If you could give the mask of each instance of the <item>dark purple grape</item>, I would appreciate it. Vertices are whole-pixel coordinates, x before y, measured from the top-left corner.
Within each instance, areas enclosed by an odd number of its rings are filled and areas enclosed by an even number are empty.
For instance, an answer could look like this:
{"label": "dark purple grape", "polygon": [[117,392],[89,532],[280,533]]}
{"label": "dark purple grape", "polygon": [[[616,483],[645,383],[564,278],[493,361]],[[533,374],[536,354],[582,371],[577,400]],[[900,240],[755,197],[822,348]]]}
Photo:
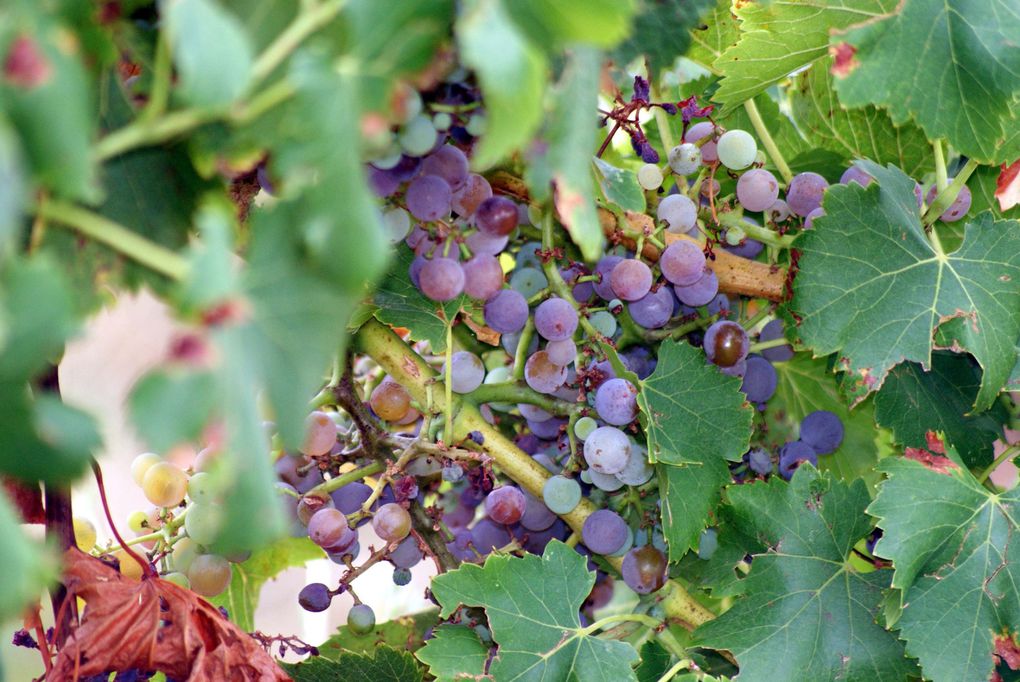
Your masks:
{"label": "dark purple grape", "polygon": [[762,448],[754,448],[748,454],[748,465],[751,470],[761,475],[768,475],[772,470],[772,462],[770,453],[766,450]]}
{"label": "dark purple grape", "polygon": [[671,318],[673,314],[676,300],[670,286],[662,285],[657,289],[653,288],[645,297],[628,304],[628,312],[635,323],[646,329],[658,329],[665,325]]}
{"label": "dark purple grape", "polygon": [[673,289],[678,300],[686,305],[694,307],[706,305],[717,295],[719,285],[717,276],[713,270],[706,268],[703,273],[702,277],[692,284],[687,286],[674,285]]}
{"label": "dark purple grape", "polygon": [[593,283],[593,287],[597,295],[604,300],[607,301],[617,298],[611,286],[611,273],[613,269],[624,258],[614,255],[608,255],[600,259],[596,266],[593,274],[598,275],[602,280]]}
{"label": "dark purple grape", "polygon": [[798,440],[786,444],[780,449],[779,460],[779,472],[784,479],[789,480],[792,476],[795,469],[803,462],[809,462],[816,467],[818,463],[817,454],[812,447],[802,441]]}
{"label": "dark purple grape", "polygon": [[511,540],[511,536],[506,527],[488,519],[482,519],[470,530],[474,548],[478,553],[484,556],[499,548],[506,546]]}
{"label": "dark purple grape", "polygon": [[541,531],[545,530],[551,526],[557,518],[556,514],[549,510],[547,506],[539,499],[525,493],[526,503],[525,510],[519,521],[521,526],[526,529],[532,531]]}
{"label": "dark purple grape", "polygon": [[406,207],[414,217],[423,221],[432,221],[440,219],[448,215],[451,209],[452,194],[449,184],[441,178],[433,175],[426,175],[417,178],[409,185],[405,195]]}
{"label": "dark purple grape", "polygon": [[484,308],[484,317],[486,324],[494,330],[502,334],[518,332],[525,326],[529,315],[529,309],[526,299],[519,293],[511,289],[502,289],[486,301]]}
{"label": "dark purple grape", "polygon": [[823,410],[817,410],[805,416],[801,423],[800,432],[800,439],[812,447],[818,455],[833,453],[841,444],[844,436],[844,427],[838,416],[831,411]]}
{"label": "dark purple grape", "polygon": [[389,554],[387,558],[395,567],[399,568],[408,569],[419,563],[423,559],[423,554],[419,546],[416,538],[412,536],[408,536],[396,546],[396,548]]}
{"label": "dark purple grape", "polygon": [[301,607],[306,610],[312,612],[322,612],[329,608],[332,597],[327,586],[321,583],[312,583],[307,585],[299,592],[298,601]]}
{"label": "dark purple grape", "polygon": [[748,400],[753,403],[767,402],[776,391],[778,377],[775,369],[765,358],[755,355],[747,358],[746,368],[743,377],[741,388]]}
{"label": "dark purple grape", "polygon": [[612,510],[604,509],[599,509],[587,517],[582,527],[582,539],[585,545],[594,553],[608,555],[615,553],[622,547],[629,537],[628,526],[621,516]]}
{"label": "dark purple grape", "polygon": [[474,220],[480,230],[494,236],[501,236],[508,235],[517,227],[518,219],[518,212],[517,205],[511,200],[501,196],[493,196],[481,202],[474,213]]}
{"label": "dark purple grape", "polygon": [[[766,324],[762,329],[758,338],[759,343],[770,341],[784,337],[784,326],[782,320],[776,319]],[[789,360],[794,357],[794,352],[791,346],[787,345],[783,345],[762,350],[761,355],[771,362],[781,362]]]}
{"label": "dark purple grape", "polygon": [[526,505],[526,499],[523,492],[512,486],[504,486],[495,489],[487,495],[485,502],[485,509],[487,516],[496,522],[506,525],[517,523],[524,513]]}
{"label": "dark purple grape", "polygon": [[659,590],[666,583],[668,564],[665,555],[661,551],[650,545],[631,549],[624,557],[621,568],[621,574],[626,585],[639,594],[647,594]]}

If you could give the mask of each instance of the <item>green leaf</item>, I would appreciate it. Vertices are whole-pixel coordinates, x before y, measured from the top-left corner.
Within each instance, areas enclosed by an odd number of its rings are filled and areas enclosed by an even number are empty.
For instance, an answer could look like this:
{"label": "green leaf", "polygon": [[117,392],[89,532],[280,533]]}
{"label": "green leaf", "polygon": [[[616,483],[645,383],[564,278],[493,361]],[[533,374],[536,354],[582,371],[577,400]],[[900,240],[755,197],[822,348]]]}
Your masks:
{"label": "green leaf", "polygon": [[889,15],[834,37],[834,42],[848,42],[855,51],[846,69],[849,74],[835,82],[842,101],[849,106],[875,105],[887,108],[894,122],[903,123],[912,117],[931,139],[946,138],[954,149],[981,163],[1011,162],[1020,156],[1020,136],[1014,134],[1020,124],[1015,115],[1017,95],[1020,91],[1020,47],[1014,39],[1020,32],[1020,14],[1009,0],[911,0],[900,4]]}
{"label": "green leaf", "polygon": [[344,653],[353,652],[372,653],[381,645],[417,651],[424,645],[424,635],[428,629],[437,625],[438,611],[433,609],[409,616],[403,616],[377,625],[371,632],[364,634],[353,633],[347,625],[339,627],[336,633],[318,647],[322,657],[336,661]]}
{"label": "green leaf", "polygon": [[477,72],[486,105],[487,131],[473,155],[473,163],[477,169],[487,169],[529,140],[541,121],[543,92],[547,78],[547,60],[540,50],[526,39],[511,20],[502,0],[468,0],[457,22],[456,32],[462,63]]}
{"label": "green leaf", "polygon": [[819,474],[810,464],[798,467],[790,484],[777,479],[732,487],[727,495],[740,522],[764,541],[769,551],[754,556],[750,572],[744,580],[745,594],[722,616],[701,626],[693,635],[698,645],[732,651],[740,667],[740,680],[748,682],[780,680],[829,680],[842,679],[899,682],[913,671],[897,638],[876,623],[883,591],[891,579],[888,570],[859,574],[848,563],[854,544],[872,530],[864,510],[869,500],[865,484],[859,480],[850,485]]}
{"label": "green leaf", "polygon": [[966,223],[964,243],[951,254],[929,240],[920,222],[914,191],[914,181],[892,166],[886,168],[864,161],[861,167],[878,181],[864,188],[855,183],[828,189],[823,204],[827,215],[820,217],[815,228],[799,237],[795,245],[801,251],[790,309],[800,321],[795,333],[819,355],[840,351],[839,367],[847,371],[846,385],[855,402],[880,387],[891,367],[906,359],[929,367],[935,328],[939,328],[938,344],[970,351],[984,369],[974,408],[987,409],[1009,376],[1016,359],[1015,342],[1020,334],[1020,231],[1015,221],[995,221],[988,212]]}
{"label": "green leaf", "polygon": [[1000,168],[995,166],[978,166],[969,179],[967,184],[972,194],[972,201],[970,213],[976,215],[988,210],[998,217],[1014,219],[1020,219],[1020,205],[1014,207],[1003,212],[998,201],[994,196],[996,185],[1000,172]]}
{"label": "green leaf", "polygon": [[129,401],[132,420],[141,437],[152,451],[165,452],[175,445],[185,442],[197,440],[216,407],[213,396],[214,378],[209,373],[178,370],[161,371],[157,370],[149,374],[139,381],[132,390]]}
{"label": "green leaf", "polygon": [[172,54],[179,84],[178,89],[184,100],[193,105],[210,107],[226,105],[236,100],[245,92],[251,79],[254,56],[250,40],[240,20],[213,0],[174,0],[163,5]]}
{"label": "green leaf", "polygon": [[635,8],[635,0],[510,0],[506,5],[506,10],[518,27],[526,34],[533,44],[541,46],[555,56],[568,43],[585,43],[600,47],[612,47],[630,33],[630,20]]}
{"label": "green leaf", "polygon": [[892,585],[901,591],[902,613],[897,624],[909,654],[918,658],[926,677],[936,682],[989,679],[992,669],[993,634],[1005,631],[1016,635],[1020,614],[1020,549],[1015,541],[1020,517],[1020,487],[996,495],[982,486],[968,471],[953,466],[944,474],[933,470],[916,461],[900,458],[888,458],[881,467],[888,476],[868,512],[878,518],[883,534],[874,552],[893,561],[895,569]]}
{"label": "green leaf", "polygon": [[23,214],[27,197],[25,182],[22,153],[17,139],[13,130],[4,118],[0,115],[0,258],[5,257],[21,230]]}
{"label": "green leaf", "polygon": [[644,192],[638,183],[636,173],[630,170],[618,168],[594,156],[594,162],[600,178],[599,184],[603,195],[607,201],[623,209],[638,212],[644,212],[646,207],[646,201]]}
{"label": "green leaf", "polygon": [[434,630],[433,638],[426,642],[424,647],[416,652],[416,658],[429,667],[429,673],[440,682],[454,682],[467,676],[483,677],[490,650],[480,639],[477,633],[471,628],[460,625],[442,625]]}
{"label": "green leaf", "polygon": [[851,411],[839,394],[837,383],[826,358],[811,358],[809,353],[797,353],[791,360],[774,364],[778,377],[776,394],[769,400],[765,416],[769,429],[768,435],[770,445],[776,447],[799,437],[799,424],[806,415],[816,410],[827,410],[837,415],[843,424],[845,429],[843,442],[835,452],[819,458],[819,470],[832,472],[837,477],[848,482],[861,477],[873,490],[881,476],[873,469],[879,458],[879,450],[876,442],[875,401],[864,401]]}
{"label": "green leaf", "polygon": [[571,54],[563,75],[554,94],[554,105],[548,130],[545,136],[548,141],[548,159],[552,180],[556,186],[555,200],[559,217],[585,260],[595,261],[603,251],[605,242],[596,211],[591,170],[587,160],[590,150],[596,146],[596,120],[588,114],[597,107],[600,55],[595,49],[584,47],[575,47]]}
{"label": "green leaf", "polygon": [[359,60],[373,76],[392,78],[419,71],[427,67],[440,44],[449,37],[455,6],[452,0],[436,0],[428,2],[407,2],[403,0],[353,0],[344,7],[343,16],[348,24],[346,31],[350,46],[349,54]]}
{"label": "green leaf", "polygon": [[641,383],[638,400],[647,434],[650,461],[668,464],[704,463],[709,461],[738,460],[747,449],[753,412],[740,391],[740,379],[722,374],[717,367],[707,363],[703,352],[685,342],[665,341],[660,347],[655,371]]}
{"label": "green leaf", "polygon": [[726,50],[737,42],[740,36],[739,23],[731,10],[731,0],[718,0],[702,18],[700,23],[695,23],[690,31],[691,46],[685,56],[714,73],[714,63]]}
{"label": "green leaf", "polygon": [[233,16],[241,21],[254,51],[259,54],[269,45],[296,16],[300,8],[298,0],[221,0],[220,4]]}
{"label": "green leaf", "polygon": [[740,4],[733,10],[741,21],[739,42],[726,50],[714,64],[714,70],[724,76],[714,100],[729,106],[739,104],[786,77],[790,73],[826,55],[829,49],[830,33],[867,21],[875,21],[896,8],[896,0],[778,0],[768,3],[749,2]]}
{"label": "green leaf", "polygon": [[66,279],[53,261],[46,256],[8,262],[0,273],[0,304],[5,310],[7,328],[0,356],[0,380],[28,381],[61,353],[67,339],[77,330],[78,324],[75,318],[71,294]]}
{"label": "green leaf", "polygon": [[4,577],[4,585],[0,593],[0,621],[18,617],[33,600],[37,601],[50,582],[57,577],[57,568],[55,560],[47,554],[41,544],[29,539],[22,529],[16,512],[9,503],[5,490],[0,486],[0,572]]}
{"label": "green leaf", "polygon": [[364,654],[345,653],[336,661],[314,657],[305,662],[294,664],[282,663],[282,667],[292,676],[295,682],[335,682],[339,680],[362,680],[374,682],[421,682],[424,673],[410,653],[384,646],[378,648],[372,655]]}
{"label": "green leaf", "polygon": [[1002,425],[1008,418],[1008,413],[998,401],[989,410],[974,414],[970,412],[980,386],[980,370],[967,355],[941,351],[933,353],[931,371],[925,371],[918,363],[906,362],[894,367],[875,399],[875,413],[878,423],[892,430],[897,442],[905,446],[924,447],[926,443],[925,433],[929,431],[943,433],[969,467],[985,467],[993,461],[993,441],[1003,436]]}
{"label": "green leaf", "polygon": [[226,591],[208,600],[215,606],[222,606],[227,609],[230,619],[244,631],[251,631],[255,629],[254,616],[263,585],[287,568],[304,566],[308,561],[324,558],[324,551],[305,537],[300,538],[285,538],[256,551],[244,562],[232,564],[232,579]]}
{"label": "green leaf", "polygon": [[660,493],[662,526],[671,561],[679,560],[696,542],[700,534],[709,523],[710,515],[719,502],[722,488],[732,480],[725,459],[705,457],[703,461],[698,461],[677,465],[661,464],[656,467],[657,477]]}
{"label": "green leaf", "polygon": [[671,654],[657,641],[653,639],[645,642],[640,649],[640,662],[635,671],[638,682],[658,682],[670,667],[672,662]]}
{"label": "green leaf", "polygon": [[884,164],[889,163],[897,165],[908,175],[919,178],[932,169],[932,153],[930,144],[922,131],[913,124],[895,125],[886,112],[873,106],[851,109],[844,107],[837,96],[830,71],[832,58],[824,58],[798,77],[790,91],[793,114],[800,129],[813,145],[830,149],[852,159],[865,158]]}
{"label": "green leaf", "polygon": [[446,327],[468,299],[463,295],[445,303],[437,303],[425,297],[411,281],[408,272],[414,255],[409,249],[401,248],[397,252],[392,268],[382,280],[372,300],[376,307],[375,316],[382,323],[408,328],[411,339],[417,341],[427,340],[433,352],[441,353],[446,351]]}
{"label": "green leaf", "polygon": [[560,541],[554,541],[547,545],[543,556],[529,555],[522,557],[490,555],[483,566],[463,565],[458,569],[438,576],[432,582],[433,593],[441,605],[441,617],[447,618],[462,605],[485,608],[493,638],[499,648],[489,669],[494,679],[542,679],[623,681],[636,679],[629,664],[637,658],[637,652],[627,643],[598,638],[585,632],[579,621],[579,609],[594,583],[594,573],[587,571],[585,558]]}
{"label": "green leaf", "polygon": [[685,54],[690,46],[692,39],[689,29],[698,25],[698,19],[711,5],[713,0],[639,0],[630,37],[614,49],[613,56],[618,65],[625,66],[638,57],[645,58],[654,78],[663,70],[672,67],[677,58]]}

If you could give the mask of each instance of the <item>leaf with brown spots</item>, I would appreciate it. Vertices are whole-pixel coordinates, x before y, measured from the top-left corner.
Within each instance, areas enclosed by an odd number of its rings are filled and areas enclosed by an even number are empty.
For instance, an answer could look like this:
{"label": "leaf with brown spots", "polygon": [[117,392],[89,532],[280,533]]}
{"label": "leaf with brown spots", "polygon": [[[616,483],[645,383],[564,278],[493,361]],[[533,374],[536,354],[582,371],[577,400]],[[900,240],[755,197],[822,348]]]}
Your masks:
{"label": "leaf with brown spots", "polygon": [[65,582],[69,593],[86,601],[86,606],[82,620],[59,653],[49,680],[68,680],[111,671],[139,670],[144,671],[158,670],[173,678],[190,682],[284,682],[291,679],[255,640],[224,618],[216,608],[190,591],[158,578],[129,579],[101,561],[72,548],[65,553]]}

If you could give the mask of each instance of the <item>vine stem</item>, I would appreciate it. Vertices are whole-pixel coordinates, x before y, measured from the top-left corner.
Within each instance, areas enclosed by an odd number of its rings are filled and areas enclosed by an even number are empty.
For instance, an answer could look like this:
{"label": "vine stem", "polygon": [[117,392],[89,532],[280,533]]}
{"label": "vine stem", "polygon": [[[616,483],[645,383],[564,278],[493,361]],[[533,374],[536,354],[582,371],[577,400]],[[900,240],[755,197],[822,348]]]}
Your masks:
{"label": "vine stem", "polygon": [[756,132],[764,145],[769,156],[787,184],[791,181],[793,175],[766,126],[752,97],[744,102],[744,108]]}
{"label": "vine stem", "polygon": [[970,158],[964,167],[944,190],[940,191],[924,215],[922,223],[926,227],[932,225],[955,200],[964,185],[979,164]]}
{"label": "vine stem", "polygon": [[1020,444],[1015,444],[1007,447],[986,469],[984,469],[978,478],[979,483],[985,483],[993,472],[1004,462],[1016,456],[1020,455]]}
{"label": "vine stem", "polygon": [[319,484],[308,491],[305,495],[317,494],[321,493],[326,494],[330,493],[352,482],[359,481],[367,477],[383,472],[386,467],[384,461],[377,461],[363,467],[350,471]]}
{"label": "vine stem", "polygon": [[744,221],[739,213],[732,211],[719,213],[718,218],[718,223],[724,226],[738,228],[751,238],[776,247],[786,249],[791,248],[796,238],[794,235],[780,235],[773,230]]}
{"label": "vine stem", "polygon": [[691,665],[691,661],[688,658],[677,662],[658,679],[658,682],[668,682],[674,678],[676,674],[683,670],[689,669]]}
{"label": "vine stem", "polygon": [[252,68],[253,83],[257,83],[267,77],[310,35],[325,25],[335,17],[347,2],[343,0],[329,0],[325,2],[303,4],[298,15],[284,30],[262,53],[257,59]]}
{"label": "vine stem", "polygon": [[791,343],[784,337],[780,337],[775,339],[751,344],[749,348],[749,353],[756,353],[768,349],[788,345]]}
{"label": "vine stem", "polygon": [[39,203],[36,211],[39,216],[75,230],[88,237],[107,246],[141,264],[172,279],[179,280],[184,278],[188,270],[187,261],[177,253],[147,239],[122,225],[88,210],[56,200],[47,200]]}
{"label": "vine stem", "polygon": [[541,394],[521,383],[513,381],[483,384],[469,394],[470,401],[476,404],[480,404],[489,402],[524,403],[534,405],[554,415],[569,415],[579,413],[583,407],[580,403],[572,403]]}
{"label": "vine stem", "polygon": [[[435,372],[424,360],[389,328],[375,320],[370,320],[355,334],[355,343],[396,381],[405,387],[415,400],[424,402],[430,385],[435,381]],[[504,434],[485,420],[475,406],[465,401],[461,401],[454,422],[455,437],[464,437],[472,431],[479,431],[485,439],[482,447],[501,471],[534,496],[539,497],[543,487],[550,474],[536,461],[514,445]],[[678,621],[691,629],[714,618],[715,614],[702,605],[677,582],[670,580],[663,589],[663,606],[668,619]],[[574,510],[561,516],[572,530],[579,534],[586,518],[598,508],[589,500],[583,499]],[[619,572],[622,564],[622,558],[607,557],[607,561]],[[434,394],[433,401],[444,399]]]}
{"label": "vine stem", "polygon": [[636,622],[644,625],[650,628],[657,628],[663,624],[661,622],[647,615],[635,613],[624,613],[610,616],[601,619],[580,630],[579,635],[588,635],[601,629],[605,629],[607,625],[622,622]]}
{"label": "vine stem", "polygon": [[933,143],[933,150],[937,191],[941,192],[945,190],[949,183],[947,173],[947,168],[941,139],[936,139]]}

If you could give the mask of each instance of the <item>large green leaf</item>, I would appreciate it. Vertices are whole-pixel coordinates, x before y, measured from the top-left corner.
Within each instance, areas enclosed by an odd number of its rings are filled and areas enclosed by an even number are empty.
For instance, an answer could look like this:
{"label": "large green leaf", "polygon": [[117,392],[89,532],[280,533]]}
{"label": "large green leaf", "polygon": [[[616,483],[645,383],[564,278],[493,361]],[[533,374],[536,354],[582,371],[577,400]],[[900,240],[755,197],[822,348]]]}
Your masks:
{"label": "large green leaf", "polygon": [[957,451],[968,466],[983,468],[992,462],[993,442],[1003,434],[1002,425],[1008,418],[1008,413],[998,401],[987,411],[970,413],[980,385],[980,371],[967,355],[941,351],[933,353],[931,370],[926,372],[918,363],[905,362],[892,369],[881,391],[875,396],[875,415],[878,423],[892,430],[898,443],[906,446],[923,447],[926,443],[926,431],[941,432]]}
{"label": "large green leaf", "polygon": [[813,145],[833,150],[850,159],[867,158],[880,163],[890,163],[898,166],[910,176],[920,178],[931,168],[933,159],[930,144],[922,131],[910,122],[895,126],[886,112],[873,106],[851,109],[844,107],[837,97],[830,71],[832,60],[827,58],[816,63],[796,79],[795,87],[791,89],[791,105],[799,128]]}
{"label": "large green leaf", "polygon": [[166,452],[175,445],[187,442],[197,442],[215,409],[213,386],[215,382],[211,374],[180,369],[153,371],[140,380],[132,390],[129,403],[133,423],[141,437],[151,450],[158,452]]}
{"label": "large green leaf", "polygon": [[4,584],[0,594],[0,620],[18,617],[33,600],[37,600],[49,581],[56,577],[56,562],[45,553],[42,545],[29,539],[20,526],[20,520],[10,504],[4,489],[0,486],[0,572],[4,577]]}
{"label": "large green leaf", "polygon": [[463,625],[442,625],[435,629],[432,637],[415,655],[422,662],[429,666],[429,673],[440,682],[456,682],[466,676],[483,676],[489,655],[489,648],[480,639],[478,635],[473,629]]}
{"label": "large green leaf", "polygon": [[254,56],[250,40],[240,20],[213,0],[176,0],[162,4],[181,96],[190,104],[200,106],[219,106],[229,104],[244,93],[251,79]]}
{"label": "large green leaf", "polygon": [[670,560],[678,560],[694,545],[700,534],[709,523],[710,514],[719,502],[722,489],[731,479],[726,461],[718,457],[707,457],[702,460],[678,465],[658,464],[656,470],[661,506],[662,529],[667,543]]}
{"label": "large green leaf", "polygon": [[878,517],[883,534],[874,552],[893,561],[895,569],[892,585],[901,590],[902,613],[897,624],[909,654],[919,659],[926,678],[939,682],[989,679],[992,671],[993,636],[1004,631],[1016,635],[1020,618],[1020,547],[1016,541],[1020,516],[1020,487],[997,495],[985,488],[967,471],[955,466],[939,472],[917,461],[900,458],[888,458],[881,468],[889,476],[868,512]]}
{"label": "large green leaf", "polygon": [[542,51],[528,40],[512,21],[502,0],[468,0],[457,22],[456,31],[462,62],[477,73],[486,102],[487,130],[473,156],[473,164],[480,169],[488,168],[529,140],[541,121],[543,93],[547,78],[547,60]]}
{"label": "large green leaf", "polygon": [[602,194],[609,203],[614,204],[622,209],[638,212],[644,212],[646,208],[646,199],[644,191],[638,183],[636,173],[632,170],[618,168],[598,157],[594,157],[594,163],[600,178],[599,183]]}
{"label": "large green leaf", "polygon": [[410,653],[396,650],[387,646],[382,646],[370,653],[346,653],[341,655],[337,661],[314,657],[303,663],[281,665],[292,676],[295,682],[336,682],[340,680],[361,680],[375,682],[420,682],[423,678],[423,671]]}
{"label": "large green leaf", "polygon": [[740,41],[726,50],[714,63],[714,70],[724,76],[721,84],[713,99],[728,106],[739,104],[784,78],[790,73],[828,54],[831,32],[881,17],[897,6],[895,0],[776,0],[768,3],[751,2],[741,3],[733,10],[740,20]]}
{"label": "large green leaf", "polygon": [[690,32],[691,47],[687,52],[687,57],[709,70],[714,70],[714,63],[727,49],[735,44],[740,36],[739,23],[731,10],[731,0],[718,0],[711,9],[702,18],[700,25],[695,25]]}
{"label": "large green leaf", "polygon": [[522,557],[490,555],[483,566],[467,565],[433,578],[432,591],[441,606],[441,617],[447,618],[462,605],[484,607],[491,631],[498,649],[489,671],[495,680],[528,679],[545,679],[616,682],[636,679],[630,664],[637,659],[637,652],[627,643],[599,638],[585,632],[579,621],[579,609],[594,584],[594,573],[587,571],[585,558],[558,540],[547,545],[543,556],[529,555]]}
{"label": "large green leaf", "polygon": [[825,214],[796,241],[801,253],[790,309],[799,321],[796,331],[802,341],[819,355],[840,351],[839,368],[847,370],[846,387],[856,402],[881,385],[891,367],[906,359],[929,367],[935,328],[940,346],[955,345],[973,354],[984,370],[974,409],[987,409],[1006,381],[1016,360],[1015,342],[1020,333],[1020,231],[1015,221],[995,221],[988,212],[967,223],[964,241],[958,250],[947,254],[936,241],[930,241],[920,222],[912,179],[894,168],[861,161],[862,167],[878,181],[864,188],[855,183],[830,187],[824,200]]}
{"label": "large green leaf", "polygon": [[425,297],[411,281],[408,272],[414,257],[413,252],[401,246],[390,270],[383,278],[372,299],[376,307],[374,313],[377,320],[391,325],[404,327],[409,330],[411,339],[417,341],[427,340],[433,353],[445,353],[447,327],[468,299],[463,295],[445,303],[437,303]]}
{"label": "large green leaf", "polygon": [[636,0],[510,0],[506,5],[506,10],[517,25],[535,45],[539,45],[556,55],[568,43],[585,43],[601,47],[611,47],[630,33],[630,20],[635,8]]}
{"label": "large green leaf", "polygon": [[625,66],[638,57],[646,59],[654,79],[664,69],[672,67],[677,58],[685,54],[691,44],[692,38],[687,29],[696,26],[701,15],[711,4],[713,0],[639,0],[630,37],[619,45],[613,52],[613,57],[621,66]]}
{"label": "large green leaf", "polygon": [[350,652],[371,653],[382,644],[397,648],[406,648],[412,651],[420,650],[424,643],[424,636],[429,629],[437,625],[439,610],[434,609],[408,616],[402,616],[386,622],[377,624],[373,630],[363,634],[355,633],[346,625],[340,627],[334,635],[318,646],[321,656],[336,661],[342,654]]}
{"label": "large green leaf", "polygon": [[1020,156],[1020,122],[1016,117],[1016,98],[1020,90],[1020,47],[1014,38],[1020,33],[1020,14],[1011,0],[905,0],[887,17],[871,22],[833,39],[838,42],[848,41],[855,53],[845,69],[850,73],[835,83],[843,102],[851,107],[874,104],[888,109],[894,122],[903,123],[912,117],[930,138],[945,138],[960,152],[983,163],[1011,162]]}
{"label": "large green leaf", "polygon": [[872,529],[864,510],[869,500],[866,486],[859,480],[850,485],[819,474],[809,464],[798,468],[790,484],[777,479],[730,488],[729,497],[739,522],[762,539],[769,550],[754,556],[749,575],[744,579],[745,594],[722,616],[701,626],[693,635],[699,645],[732,651],[740,667],[740,680],[747,682],[782,680],[833,680],[838,679],[900,682],[913,670],[898,639],[875,622],[891,575],[885,570],[859,574],[848,562],[854,545]]}

